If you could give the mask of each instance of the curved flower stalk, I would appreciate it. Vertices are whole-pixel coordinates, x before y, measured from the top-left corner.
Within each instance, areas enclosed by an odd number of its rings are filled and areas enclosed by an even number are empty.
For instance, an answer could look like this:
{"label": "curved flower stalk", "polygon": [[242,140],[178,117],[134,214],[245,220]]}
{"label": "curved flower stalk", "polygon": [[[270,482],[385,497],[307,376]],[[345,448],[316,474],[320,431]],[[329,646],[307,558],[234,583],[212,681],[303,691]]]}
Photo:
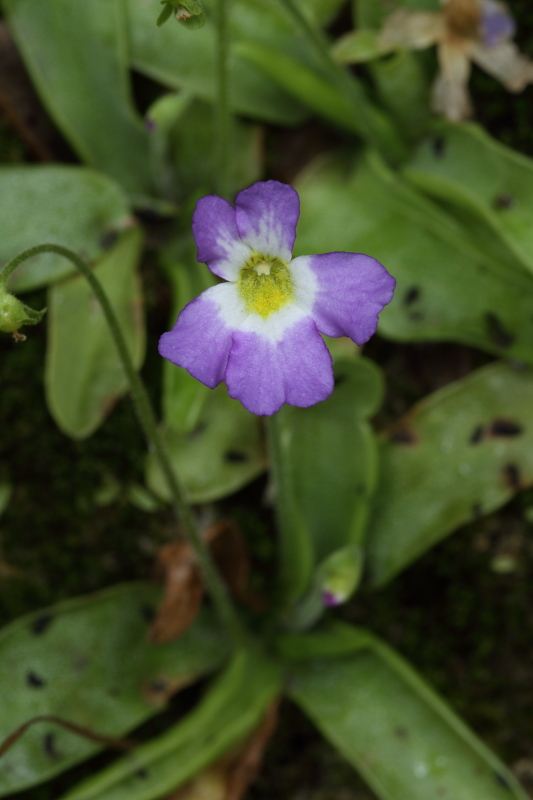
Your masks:
{"label": "curved flower stalk", "polygon": [[533,80],[533,62],[521,54],[512,40],[515,32],[515,23],[506,6],[494,0],[443,0],[442,12],[414,12],[399,10],[387,18],[378,43],[383,50],[399,48],[418,49],[438,45],[439,74],[433,88],[433,109],[453,121],[459,121],[472,115],[473,111],[468,90],[468,83],[472,61],[500,81],[509,91],[518,92]]}
{"label": "curved flower stalk", "polygon": [[285,403],[302,407],[310,406],[327,398],[333,390],[332,359],[320,333],[335,337],[348,336],[360,345],[367,341],[376,330],[379,312],[392,299],[395,281],[378,261],[368,255],[340,252],[291,258],[300,208],[298,194],[292,187],[275,181],[259,182],[239,193],[234,207],[220,196],[206,196],[198,202],[193,218],[193,231],[198,249],[197,258],[225,282],[209,288],[182,310],[173,329],[160,338],[159,353],[212,389],[225,379],[230,397],[238,399],[251,412],[260,415],[273,415]]}

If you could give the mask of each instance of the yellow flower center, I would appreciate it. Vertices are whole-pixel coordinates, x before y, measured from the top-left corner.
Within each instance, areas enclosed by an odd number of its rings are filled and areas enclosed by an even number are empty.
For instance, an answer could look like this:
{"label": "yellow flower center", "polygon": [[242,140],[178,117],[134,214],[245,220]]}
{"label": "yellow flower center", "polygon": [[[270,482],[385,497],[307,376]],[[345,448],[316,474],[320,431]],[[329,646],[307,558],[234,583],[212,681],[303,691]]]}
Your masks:
{"label": "yellow flower center", "polygon": [[251,313],[256,313],[265,318],[277,311],[293,298],[294,292],[292,279],[288,265],[284,262],[275,258],[254,254],[242,269],[237,282],[238,289],[247,310]]}

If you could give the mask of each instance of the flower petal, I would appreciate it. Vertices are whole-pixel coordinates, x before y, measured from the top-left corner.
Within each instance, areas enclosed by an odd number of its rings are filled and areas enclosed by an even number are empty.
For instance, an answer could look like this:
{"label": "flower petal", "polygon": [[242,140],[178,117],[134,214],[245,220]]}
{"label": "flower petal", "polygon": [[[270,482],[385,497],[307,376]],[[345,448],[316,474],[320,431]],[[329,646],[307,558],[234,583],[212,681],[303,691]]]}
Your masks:
{"label": "flower petal", "polygon": [[176,323],[171,331],[162,335],[159,344],[159,353],[175,364],[188,370],[191,375],[212,389],[224,379],[227,360],[232,342],[232,331],[245,320],[246,314],[235,286],[229,282],[209,288],[184,308],[180,313]]}
{"label": "flower petal", "polygon": [[480,27],[480,36],[485,46],[490,48],[497,45],[504,40],[512,38],[516,31],[516,25],[514,20],[504,5],[494,0],[482,0]]}
{"label": "flower petal", "polygon": [[520,92],[528,83],[533,82],[533,62],[521,53],[512,41],[504,41],[491,47],[473,43],[470,50],[470,57],[476,64],[498,80],[509,90],[513,92]]}
{"label": "flower petal", "polygon": [[394,48],[420,49],[428,47],[441,39],[445,32],[445,21],[442,13],[434,12],[414,12],[403,9],[399,9],[386,19],[379,38],[379,42],[383,47]]}
{"label": "flower petal", "polygon": [[359,345],[367,341],[375,332],[380,311],[391,301],[396,281],[377,260],[367,255],[342,252],[334,252],[326,254],[300,257],[293,260],[290,266],[298,298],[301,286],[309,286],[309,273],[314,277],[315,284],[312,291],[313,303],[310,313],[320,332],[333,337],[348,336]]}
{"label": "flower petal", "polygon": [[432,106],[434,111],[442,114],[452,121],[458,121],[471,117],[473,112],[467,87],[470,74],[470,62],[468,53],[471,46],[470,42],[466,40],[457,40],[457,44],[444,43],[438,47],[438,56],[440,68],[439,73],[432,90]]}
{"label": "flower petal", "polygon": [[197,260],[206,264],[213,273],[224,279],[234,281],[242,268],[252,253],[249,247],[240,239],[235,217],[235,210],[231,204],[219,196],[210,195],[202,198],[198,201],[193,217],[192,225],[194,237],[198,248]]}
{"label": "flower petal", "polygon": [[300,407],[307,407],[326,399],[333,391],[333,373],[331,356],[312,319],[298,314],[299,318],[287,328],[282,339],[262,334],[252,320],[249,330],[239,330],[234,333],[226,371],[226,380],[230,396],[239,400],[251,413],[267,416],[277,412],[285,402]]}
{"label": "flower petal", "polygon": [[264,255],[276,257],[286,262],[290,261],[296,233],[296,225],[299,217],[300,207],[298,194],[291,186],[271,180],[257,183],[239,193],[236,199],[236,222],[241,239],[254,250]]}

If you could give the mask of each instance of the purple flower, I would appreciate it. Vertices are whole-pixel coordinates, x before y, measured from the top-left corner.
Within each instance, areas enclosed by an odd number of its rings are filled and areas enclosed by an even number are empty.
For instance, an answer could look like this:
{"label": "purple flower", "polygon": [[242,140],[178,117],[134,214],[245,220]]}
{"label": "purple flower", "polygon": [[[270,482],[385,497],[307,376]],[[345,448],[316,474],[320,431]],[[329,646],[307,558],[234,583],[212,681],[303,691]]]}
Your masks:
{"label": "purple flower", "polygon": [[239,193],[234,207],[220,196],[206,196],[199,200],[193,218],[193,231],[198,249],[197,258],[225,282],[209,288],[182,310],[173,329],[160,338],[159,353],[212,389],[225,379],[230,397],[238,399],[251,412],[260,415],[273,415],[285,402],[303,408],[328,398],[333,389],[332,359],[320,333],[335,337],[348,336],[361,346],[376,330],[379,312],[392,299],[395,281],[378,261],[367,255],[340,252],[291,258],[300,208],[298,194],[292,187],[275,181],[259,182]]}

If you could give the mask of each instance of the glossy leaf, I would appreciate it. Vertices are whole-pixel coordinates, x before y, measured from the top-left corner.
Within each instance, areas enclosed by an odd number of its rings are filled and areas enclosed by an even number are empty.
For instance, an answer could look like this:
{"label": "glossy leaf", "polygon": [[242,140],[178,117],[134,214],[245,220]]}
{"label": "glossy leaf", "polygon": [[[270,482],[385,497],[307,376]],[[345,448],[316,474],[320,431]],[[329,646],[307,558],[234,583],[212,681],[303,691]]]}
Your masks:
{"label": "glossy leaf", "polygon": [[297,184],[302,208],[294,254],[341,250],[367,253],[379,259],[397,279],[395,297],[380,315],[379,332],[391,338],[402,341],[453,341],[475,346],[493,353],[533,362],[533,318],[531,314],[532,278],[511,259],[507,262],[486,253],[473,243],[468,232],[458,222],[388,171],[374,154],[355,167],[340,160],[308,169]]}
{"label": "glossy leaf", "polygon": [[[160,710],[173,692],[219,666],[228,654],[228,647],[219,626],[208,613],[202,614],[182,638],[170,644],[156,645],[147,643],[146,634],[160,596],[159,589],[149,584],[138,583],[119,586],[94,595],[64,602],[19,619],[0,632],[0,680],[3,712],[0,718],[0,741],[33,717],[44,714],[55,715],[103,735],[119,737]],[[3,757],[0,773],[0,796],[6,796],[43,781],[93,754],[102,747],[53,723],[41,722],[31,726]]]}
{"label": "glossy leaf", "polygon": [[375,413],[381,402],[383,387],[381,374],[372,362],[360,358],[350,361],[342,359],[335,364],[336,388],[326,401],[306,409],[284,405],[275,422],[274,470],[282,540],[283,588],[288,598],[295,600],[309,589],[313,571],[324,559],[347,545],[358,545],[362,540],[377,475],[377,454],[375,440],[366,418]]}
{"label": "glossy leaf", "polygon": [[[107,241],[128,222],[129,210],[126,197],[116,183],[92,170],[73,166],[31,166],[3,166],[0,170],[0,225],[2,232],[0,240],[0,267],[27,248],[46,242],[64,245],[73,249],[91,263],[103,255],[107,247]],[[42,286],[64,277],[75,270],[69,261],[54,254],[41,254],[21,264],[8,282],[10,289],[18,292]]]}
{"label": "glossy leaf", "polygon": [[[479,798],[486,800],[526,800],[526,795],[514,777],[405,661],[378,640],[369,637],[367,649],[362,649],[361,631],[353,629],[354,652],[349,655],[347,645],[350,629],[345,625],[345,655],[293,662],[289,694],[311,718],[319,729],[344,757],[359,771],[381,800],[426,800],[433,797],[448,797],[460,800]],[[322,645],[327,648],[326,634]],[[336,631],[335,644],[340,639]]]}
{"label": "glossy leaf", "polygon": [[[197,427],[187,433],[181,433],[168,426],[164,427],[163,431],[172,462],[189,501],[193,503],[209,502],[233,493],[261,474],[265,467],[259,419],[247,412],[239,402],[229,397],[223,384],[210,391],[198,418]],[[167,501],[170,497],[166,481],[154,457],[150,455],[147,463],[146,478],[149,489]]]}
{"label": "glossy leaf", "polygon": [[[203,194],[213,193],[217,184],[216,133],[213,124],[213,110],[210,105],[180,92],[172,95],[167,94],[149,109],[147,117],[150,122],[150,139],[152,163],[159,191],[164,196],[183,202],[193,195],[197,197]],[[233,196],[242,188],[251,184],[260,177],[261,133],[257,125],[233,120],[229,151],[230,192]]]}
{"label": "glossy leaf", "polygon": [[128,191],[141,193],[150,191],[151,182],[148,170],[148,154],[146,133],[134,111],[129,91],[125,22],[123,0],[93,0],[73,3],[68,0],[48,0],[36,3],[31,0],[2,0],[3,9],[31,76],[47,109],[82,159],[117,179]]}
{"label": "glossy leaf", "polygon": [[253,653],[244,651],[237,654],[227,668],[209,689],[198,707],[183,720],[166,732],[143,745],[67,793],[61,800],[146,800],[158,800],[187,782],[194,776],[246,739],[259,724],[281,689],[281,674],[275,664]]}
{"label": "glossy leaf", "polygon": [[[216,96],[215,47],[215,33],[210,12],[205,27],[193,33],[176,24],[169,23],[161,28],[155,27],[153,6],[143,0],[127,0],[131,64],[138,71],[172,88],[189,90],[202,99],[212,101]],[[230,88],[231,107],[237,112],[248,116],[281,124],[295,124],[305,119],[305,109],[260,73],[230,52],[230,67],[232,78]],[[233,12],[234,17],[238,10],[234,3]]]}
{"label": "glossy leaf", "polygon": [[459,526],[502,505],[520,489],[533,483],[533,375],[530,368],[518,369],[496,362],[436,392],[415,406],[383,435],[380,452],[381,462],[380,480],[367,542],[367,559],[372,581],[381,584]]}
{"label": "glossy leaf", "polygon": [[441,122],[435,126],[433,134],[419,147],[411,161],[405,167],[403,174],[415,185],[437,199],[450,203],[460,215],[464,209],[478,217],[502,240],[526,269],[533,271],[533,236],[531,218],[533,211],[533,161],[494,140],[479,126],[471,124],[458,125]]}
{"label": "glossy leaf", "polygon": [[[103,312],[85,279],[79,274],[51,287],[48,299],[48,340],[46,360],[45,383],[48,406],[57,424],[67,435],[80,439],[88,436],[98,427],[117,401],[128,390],[128,384]],[[100,280],[116,313],[135,365],[140,367],[144,354],[145,338],[141,296],[136,269],[142,246],[142,234],[138,227],[124,232],[95,268],[95,274]]]}
{"label": "glossy leaf", "polygon": [[[391,13],[391,5],[388,0],[352,0],[354,7],[354,22],[356,27],[365,28],[380,28],[385,18]],[[411,10],[422,11],[436,11],[440,10],[439,0],[396,0],[392,10],[398,7],[403,7]]]}

